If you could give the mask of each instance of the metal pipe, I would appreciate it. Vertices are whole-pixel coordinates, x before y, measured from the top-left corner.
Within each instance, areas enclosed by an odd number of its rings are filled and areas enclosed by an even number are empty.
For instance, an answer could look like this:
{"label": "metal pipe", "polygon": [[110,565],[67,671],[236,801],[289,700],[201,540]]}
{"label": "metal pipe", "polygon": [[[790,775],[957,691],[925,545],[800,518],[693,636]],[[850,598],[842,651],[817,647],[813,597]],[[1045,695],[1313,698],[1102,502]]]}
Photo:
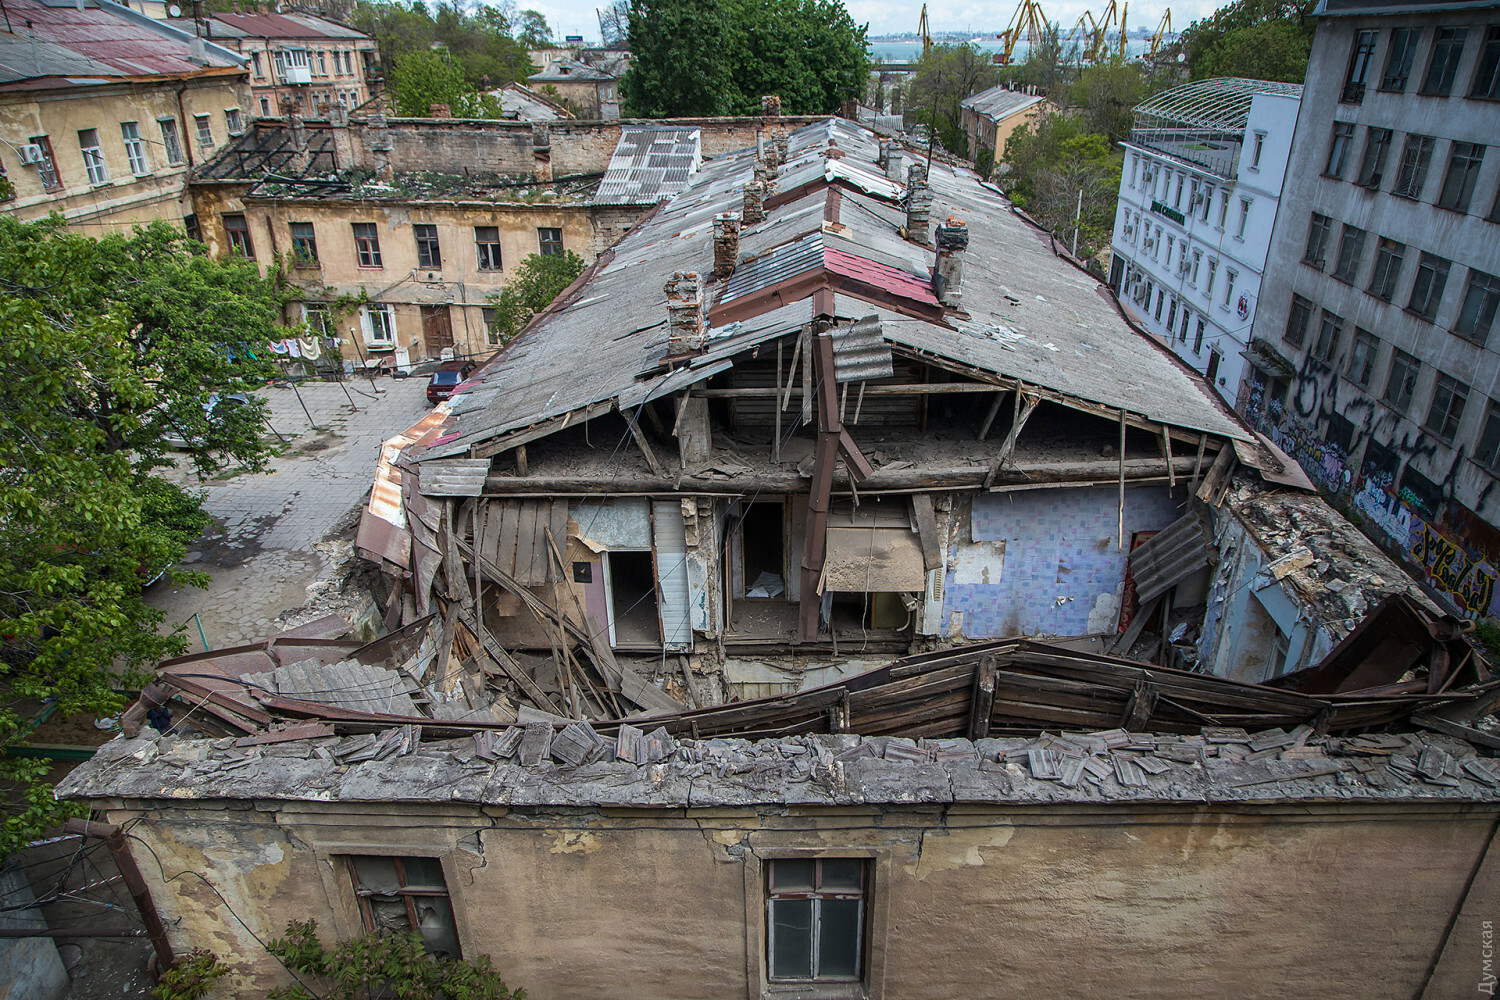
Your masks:
{"label": "metal pipe", "polygon": [[163,923],[154,905],[149,889],[131,853],[123,830],[119,825],[75,819],[66,821],[64,832],[103,839],[139,911],[156,955],[158,971],[164,971],[174,965],[175,957]]}

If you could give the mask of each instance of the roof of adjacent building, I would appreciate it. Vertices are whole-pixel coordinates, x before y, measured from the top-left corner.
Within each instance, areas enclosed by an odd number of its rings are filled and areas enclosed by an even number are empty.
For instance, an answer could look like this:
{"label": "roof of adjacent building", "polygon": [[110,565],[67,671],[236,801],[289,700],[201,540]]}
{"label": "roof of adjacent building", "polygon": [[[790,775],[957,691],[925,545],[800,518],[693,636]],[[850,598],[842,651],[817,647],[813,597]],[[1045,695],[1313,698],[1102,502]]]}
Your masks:
{"label": "roof of adjacent building", "polygon": [[997,121],[1028,109],[1043,102],[1046,98],[1011,89],[1003,85],[990,88],[966,98],[960,106]]}
{"label": "roof of adjacent building", "polygon": [[359,40],[374,41],[368,35],[340,23],[310,14],[253,14],[219,13],[210,16],[210,35],[217,37],[312,40],[316,39]]}
{"label": "roof of adjacent building", "polygon": [[562,104],[517,82],[511,82],[502,87],[488,92],[500,101],[502,110],[507,118],[522,121],[550,121],[568,119],[575,117]]}
{"label": "roof of adjacent building", "polygon": [[146,735],[114,739],[57,784],[56,793],[63,800],[282,801],[411,804],[439,802],[512,807],[711,808],[765,806],[891,806],[988,804],[1000,806],[1283,803],[1287,802],[1466,803],[1500,801],[1500,767],[1463,740],[1427,733],[1326,738],[1300,733],[1206,730],[1200,735],[1155,735],[1118,731],[979,740],[815,735],[768,739],[674,739],[661,729],[647,735],[630,726],[618,737],[603,738],[584,722],[562,728],[541,721],[504,735],[488,732],[464,739],[425,741],[419,727],[394,727],[378,733],[273,742]]}
{"label": "roof of adjacent building", "polygon": [[612,81],[615,76],[575,59],[563,58],[554,61],[539,72],[528,76],[529,80],[539,82],[590,81]]}
{"label": "roof of adjacent building", "polygon": [[55,78],[66,84],[106,83],[123,78],[170,76],[176,77],[241,70],[244,65],[240,56],[212,43],[198,43],[191,34],[105,0],[87,0],[82,6],[37,0],[5,0],[12,26],[30,24],[30,37],[22,30],[0,35],[0,85]]}
{"label": "roof of adjacent building", "polygon": [[702,163],[701,130],[697,128],[622,126],[620,137],[594,200],[599,204],[653,204],[687,186]]}
{"label": "roof of adjacent building", "polygon": [[1321,0],[1312,12],[1312,16],[1352,16],[1364,14],[1385,15],[1408,13],[1440,13],[1463,10],[1476,10],[1500,7],[1500,0],[1426,0],[1420,3],[1409,0]]}
{"label": "roof of adjacent building", "polygon": [[[799,285],[757,289],[757,296],[723,302],[724,282],[708,285],[710,329],[706,352],[672,371],[665,370],[667,305],[664,283],[676,271],[712,272],[712,218],[725,211],[738,211],[757,156],[753,148],[709,160],[687,188],[638,225],[567,294],[539,317],[447,403],[450,415],[421,458],[460,456],[476,443],[593,405],[631,407],[706,379],[764,343],[796,331],[814,318],[814,285],[833,286],[834,315],[853,320],[875,315],[893,349],[984,378],[1014,378],[1088,412],[1126,410],[1155,422],[1245,440],[1250,435],[1207,386],[1161,346],[1126,322],[1100,281],[1059,257],[1048,236],[1016,214],[999,190],[981,182],[970,168],[934,161],[930,178],[933,220],[954,216],[969,222],[962,313],[943,314],[929,303],[934,251],[904,238],[903,186],[877,167],[878,141],[868,129],[832,118],[790,133],[788,161],[780,167],[780,199],[772,199],[765,221],[743,227],[739,243],[740,269],[795,254],[799,241],[819,232],[841,253],[861,259],[859,277],[831,274],[827,252],[800,273],[778,272]],[[834,188],[841,193],[836,222],[825,222]]]}
{"label": "roof of adjacent building", "polygon": [[1257,94],[1300,97],[1303,85],[1243,78],[1221,77],[1191,82],[1159,93],[1137,106],[1135,130],[1180,127],[1228,133],[1241,133],[1245,129],[1252,100]]}

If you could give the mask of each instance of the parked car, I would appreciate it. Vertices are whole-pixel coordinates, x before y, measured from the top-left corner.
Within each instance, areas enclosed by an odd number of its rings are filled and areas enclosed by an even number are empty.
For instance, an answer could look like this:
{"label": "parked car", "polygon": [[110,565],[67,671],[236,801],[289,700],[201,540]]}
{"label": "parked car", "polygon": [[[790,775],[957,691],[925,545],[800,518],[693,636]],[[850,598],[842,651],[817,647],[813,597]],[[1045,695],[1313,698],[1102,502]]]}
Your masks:
{"label": "parked car", "polygon": [[[249,404],[249,397],[240,393],[233,393],[223,396],[216,393],[210,395],[204,406],[205,419],[211,426],[216,420],[220,420],[232,409]],[[163,434],[162,441],[170,447],[181,450],[192,450],[201,446],[202,438],[196,435],[189,435],[180,428],[174,427]]]}
{"label": "parked car", "polygon": [[434,405],[450,398],[456,389],[475,366],[473,362],[455,362],[446,362],[431,374],[426,392],[429,402]]}

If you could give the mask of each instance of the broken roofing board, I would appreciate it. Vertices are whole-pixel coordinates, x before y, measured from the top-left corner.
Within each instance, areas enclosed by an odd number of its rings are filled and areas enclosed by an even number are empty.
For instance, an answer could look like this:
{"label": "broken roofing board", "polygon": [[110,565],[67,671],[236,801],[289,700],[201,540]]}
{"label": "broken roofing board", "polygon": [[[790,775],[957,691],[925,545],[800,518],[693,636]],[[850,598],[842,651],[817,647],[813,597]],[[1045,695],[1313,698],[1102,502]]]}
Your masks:
{"label": "broken roofing board", "polygon": [[[1045,238],[1012,213],[1008,201],[964,168],[933,164],[934,220],[953,214],[968,221],[969,238],[963,301],[970,318],[946,323],[904,319],[888,324],[888,341],[972,368],[998,381],[1017,378],[1095,410],[1124,410],[1157,422],[1231,438],[1250,436],[1170,354],[1128,326],[1099,282],[1054,256]],[[685,190],[629,233],[589,279],[573,289],[568,300],[536,322],[470,381],[469,391],[452,403],[453,417],[441,439],[421,457],[438,458],[462,454],[473,444],[639,389],[639,380],[657,369],[667,349],[665,280],[676,271],[712,272],[712,219],[719,212],[740,210],[742,185],[751,178],[755,150],[745,150],[708,162]],[[837,234],[851,249],[920,277],[931,275],[933,252],[901,238],[897,230],[905,222],[901,208],[854,188],[844,189]],[[769,209],[766,221],[743,229],[740,256],[749,259],[822,227],[826,193],[815,191]],[[803,160],[822,158],[833,141],[848,163],[874,164],[878,149],[872,133],[846,122],[831,119],[792,132],[787,171]],[[775,309],[786,323],[743,341],[746,350],[813,319],[810,293]],[[853,320],[876,311],[863,300],[838,307]],[[720,286],[709,285],[711,307]]]}
{"label": "broken roofing board", "polygon": [[701,129],[693,128],[623,126],[613,155],[593,199],[593,204],[616,205],[648,205],[675,194],[687,185],[702,164]]}
{"label": "broken roofing board", "polygon": [[1317,495],[1262,485],[1242,476],[1236,478],[1216,516],[1215,533],[1220,562],[1212,580],[1199,649],[1201,662],[1214,674],[1254,682],[1269,680],[1277,631],[1285,642],[1284,673],[1316,664],[1365,617],[1366,613],[1391,594],[1405,594],[1435,617],[1441,614],[1406,572],[1378,548],[1367,537]]}
{"label": "broken roofing board", "polygon": [[486,806],[679,808],[772,805],[859,806],[984,803],[1007,805],[1274,802],[1500,801],[1500,769],[1462,740],[1422,733],[1314,741],[1304,732],[1204,731],[1203,735],[1162,737],[1116,731],[1025,739],[928,740],[839,735],[763,740],[662,740],[659,752],[643,754],[640,739],[624,741],[543,724],[519,729],[520,739],[481,737],[425,743],[419,727],[395,727],[380,735],[293,741],[266,747],[236,748],[233,740],[116,737],[56,786],[62,800],[299,801],[358,803],[469,803]]}

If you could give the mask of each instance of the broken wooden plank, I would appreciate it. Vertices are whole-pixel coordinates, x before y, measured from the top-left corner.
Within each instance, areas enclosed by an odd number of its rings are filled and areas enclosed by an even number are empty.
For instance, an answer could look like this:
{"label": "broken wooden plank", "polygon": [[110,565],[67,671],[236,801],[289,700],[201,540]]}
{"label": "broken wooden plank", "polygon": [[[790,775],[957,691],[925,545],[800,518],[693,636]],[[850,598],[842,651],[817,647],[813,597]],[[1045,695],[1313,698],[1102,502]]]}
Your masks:
{"label": "broken wooden plank", "polygon": [[924,569],[928,572],[942,568],[942,549],[931,495],[926,493],[912,494],[912,504],[923,554]]}
{"label": "broken wooden plank", "polygon": [[996,658],[992,655],[981,658],[975,669],[968,724],[968,738],[972,740],[986,738],[989,733],[990,719],[995,695],[997,667]]}
{"label": "broken wooden plank", "polygon": [[640,416],[645,407],[637,407],[634,415],[628,419],[628,427],[637,445],[644,456],[652,474],[664,478],[668,477],[665,469],[661,464],[640,426]]}
{"label": "broken wooden plank", "polygon": [[1033,394],[1026,395],[1024,406],[1022,406],[1022,384],[1018,383],[1016,394],[1016,404],[1012,425],[997,456],[992,463],[983,482],[985,488],[991,487],[999,473],[1017,445],[1019,434],[1040,401],[1040,396]]}

